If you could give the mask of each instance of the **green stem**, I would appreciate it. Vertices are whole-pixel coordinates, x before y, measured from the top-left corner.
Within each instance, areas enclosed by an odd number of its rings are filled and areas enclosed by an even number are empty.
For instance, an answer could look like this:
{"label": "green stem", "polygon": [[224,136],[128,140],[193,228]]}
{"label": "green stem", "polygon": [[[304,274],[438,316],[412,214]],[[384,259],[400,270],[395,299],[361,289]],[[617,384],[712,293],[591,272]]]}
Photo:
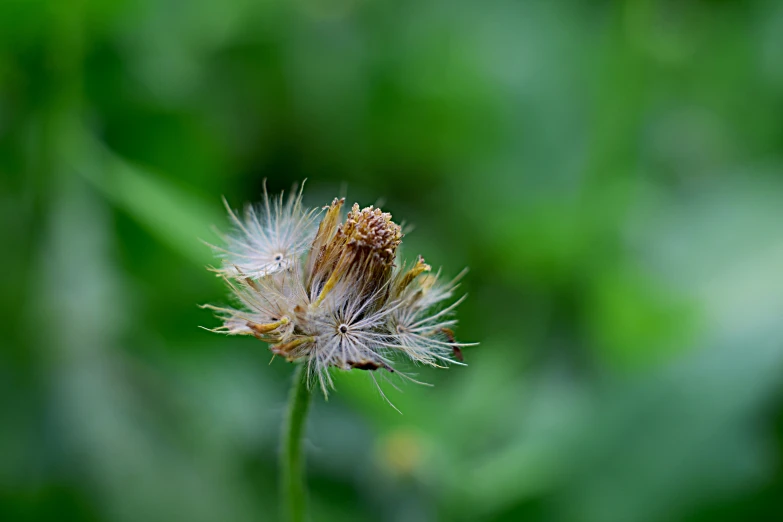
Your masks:
{"label": "green stem", "polygon": [[289,397],[289,403],[283,427],[282,438],[282,448],[280,466],[280,483],[282,498],[283,520],[290,522],[303,522],[305,518],[306,504],[306,493],[304,475],[304,462],[302,446],[305,424],[311,394],[307,386],[305,364],[299,364],[294,374]]}

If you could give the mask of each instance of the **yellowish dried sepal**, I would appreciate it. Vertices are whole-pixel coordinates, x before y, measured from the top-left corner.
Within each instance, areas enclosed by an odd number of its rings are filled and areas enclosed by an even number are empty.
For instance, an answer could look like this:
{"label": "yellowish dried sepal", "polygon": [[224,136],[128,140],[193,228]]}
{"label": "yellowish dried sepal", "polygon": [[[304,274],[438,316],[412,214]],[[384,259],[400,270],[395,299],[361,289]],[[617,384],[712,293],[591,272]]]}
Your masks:
{"label": "yellowish dried sepal", "polygon": [[418,276],[424,272],[428,272],[431,270],[431,266],[424,262],[423,258],[419,256],[415,265],[402,276],[395,286],[394,293],[395,297],[399,297],[405,290]]}
{"label": "yellowish dried sepal", "polygon": [[299,337],[289,342],[271,346],[271,351],[276,355],[280,355],[286,357],[287,360],[293,360],[289,358],[290,352],[302,344],[311,343],[315,341],[315,337],[309,336],[307,337]]}
{"label": "yellowish dried sepal", "polygon": [[331,204],[326,208],[327,210],[319,226],[310,251],[307,263],[307,269],[306,273],[308,277],[307,286],[311,285],[313,277],[322,270],[322,266],[324,261],[326,247],[334,236],[338,228],[340,219],[340,212],[345,200],[344,198],[339,199],[335,198]]}
{"label": "yellowish dried sepal", "polygon": [[290,323],[289,317],[284,317],[279,320],[271,323],[261,324],[250,322],[247,323],[248,328],[252,330],[254,334],[263,335],[271,332],[282,326],[286,325]]}

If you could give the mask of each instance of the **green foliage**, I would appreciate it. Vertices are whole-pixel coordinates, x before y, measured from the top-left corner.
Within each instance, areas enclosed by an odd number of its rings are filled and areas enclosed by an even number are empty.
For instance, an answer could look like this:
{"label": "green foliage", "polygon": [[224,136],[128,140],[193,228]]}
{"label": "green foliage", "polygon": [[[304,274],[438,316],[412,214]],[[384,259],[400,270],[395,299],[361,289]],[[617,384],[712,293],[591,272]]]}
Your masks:
{"label": "green foliage", "polygon": [[0,259],[0,312],[5,319],[0,343],[0,520],[273,521],[279,512],[276,461],[287,384],[293,369],[252,340],[221,337],[197,329],[217,322],[196,304],[225,301],[225,289],[204,267],[214,261],[201,240],[216,241],[210,227],[226,228],[220,195],[236,206],[260,198],[263,177],[274,192],[308,177],[305,201],[316,207],[343,193],[365,205],[383,199],[385,209],[416,226],[404,241],[403,256],[419,252],[450,275],[469,265],[457,336],[482,345],[464,352],[468,366],[443,372],[417,369],[419,378],[436,386],[384,387],[403,416],[384,403],[365,373],[336,374],[337,390],[327,403],[315,397],[306,439],[312,520],[396,520],[626,522],[776,520],[783,511],[783,321],[783,204],[783,8],[775,2],[638,1],[625,3],[305,0],[282,2],[175,0],[49,2],[9,0],[0,3],[0,213],[4,252]]}

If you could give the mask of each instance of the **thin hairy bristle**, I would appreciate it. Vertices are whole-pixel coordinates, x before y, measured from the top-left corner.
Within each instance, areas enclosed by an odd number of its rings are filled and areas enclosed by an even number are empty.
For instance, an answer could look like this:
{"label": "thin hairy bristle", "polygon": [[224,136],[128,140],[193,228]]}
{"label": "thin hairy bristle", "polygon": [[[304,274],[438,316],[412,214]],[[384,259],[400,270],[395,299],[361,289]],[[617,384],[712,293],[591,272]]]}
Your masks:
{"label": "thin hairy bristle", "polygon": [[298,190],[293,190],[286,200],[283,194],[272,198],[267,194],[265,182],[262,205],[247,205],[241,218],[232,208],[224,197],[223,201],[234,229],[233,233],[226,235],[220,234],[225,244],[223,247],[213,246],[216,252],[223,260],[223,266],[220,270],[227,275],[234,276],[238,272],[255,277],[263,277],[286,269],[296,262],[308,250],[315,232],[315,222],[318,213],[317,209],[305,211],[302,207],[302,185]]}

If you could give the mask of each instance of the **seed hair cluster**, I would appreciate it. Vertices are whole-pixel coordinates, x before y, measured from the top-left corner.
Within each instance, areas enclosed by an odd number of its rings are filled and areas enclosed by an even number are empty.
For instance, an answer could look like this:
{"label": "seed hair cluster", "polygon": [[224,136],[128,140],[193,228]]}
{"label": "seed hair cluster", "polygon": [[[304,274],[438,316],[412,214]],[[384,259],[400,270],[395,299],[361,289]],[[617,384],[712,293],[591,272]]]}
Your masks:
{"label": "seed hair cluster", "polygon": [[342,219],[343,199],[335,199],[323,209],[304,209],[301,189],[271,199],[266,192],[260,205],[246,207],[242,217],[226,205],[234,230],[223,237],[224,247],[213,246],[223,264],[215,270],[227,283],[238,304],[234,307],[204,306],[217,312],[224,324],[212,331],[233,335],[249,335],[269,344],[273,354],[287,360],[306,364],[310,384],[318,382],[325,395],[334,384],[329,369],[383,370],[410,378],[393,367],[397,355],[420,364],[442,367],[447,363],[461,363],[463,347],[469,345],[455,341],[453,330],[456,321],[452,314],[464,297],[453,301],[454,292],[463,273],[446,282],[419,256],[413,264],[396,264],[398,250],[404,234],[390,214],[372,206],[361,209],[356,203]]}

